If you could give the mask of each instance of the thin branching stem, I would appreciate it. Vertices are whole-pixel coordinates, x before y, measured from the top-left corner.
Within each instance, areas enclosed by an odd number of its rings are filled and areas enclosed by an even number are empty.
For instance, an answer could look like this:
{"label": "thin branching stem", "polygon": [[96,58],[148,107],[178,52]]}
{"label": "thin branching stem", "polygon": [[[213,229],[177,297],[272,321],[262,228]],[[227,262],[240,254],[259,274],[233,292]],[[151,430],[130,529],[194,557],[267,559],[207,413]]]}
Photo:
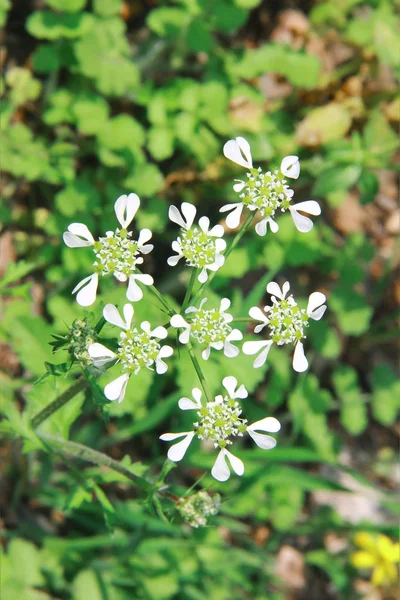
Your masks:
{"label": "thin branching stem", "polygon": [[38,427],[48,418],[54,413],[65,405],[65,404],[79,393],[89,386],[89,383],[85,376],[82,376],[75,381],[72,385],[63,392],[54,400],[35,415],[31,420],[31,424],[34,430]]}

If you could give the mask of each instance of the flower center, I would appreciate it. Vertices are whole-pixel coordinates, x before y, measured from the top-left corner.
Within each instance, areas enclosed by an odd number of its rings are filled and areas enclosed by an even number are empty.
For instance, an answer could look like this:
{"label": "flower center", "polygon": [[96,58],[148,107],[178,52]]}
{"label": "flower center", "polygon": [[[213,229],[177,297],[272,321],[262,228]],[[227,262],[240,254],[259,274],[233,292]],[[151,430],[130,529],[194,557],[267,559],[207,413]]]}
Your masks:
{"label": "flower center", "polygon": [[227,397],[217,396],[214,402],[208,403],[197,412],[199,418],[199,422],[194,423],[195,432],[199,439],[204,440],[211,440],[215,447],[223,448],[233,443],[227,438],[231,437],[242,436],[246,429],[247,420],[239,418],[242,412],[237,400]]}
{"label": "flower center", "polygon": [[201,344],[209,345],[211,343],[224,342],[232,329],[227,323],[219,311],[215,309],[209,310],[199,310],[195,315],[191,322],[191,333],[196,340]]}
{"label": "flower center", "polygon": [[186,230],[182,230],[182,234],[178,241],[181,247],[181,252],[186,259],[189,266],[199,268],[203,268],[206,266],[215,262],[216,247],[214,238],[196,227]]}
{"label": "flower center", "polygon": [[254,168],[247,173],[248,180],[243,192],[240,197],[245,205],[251,208],[258,208],[262,217],[273,217],[278,208],[283,212],[289,208],[293,192],[286,183],[284,176],[278,169],[264,173],[261,168],[256,169]]}
{"label": "flower center", "polygon": [[92,360],[87,351],[88,347],[97,340],[97,334],[94,328],[87,324],[85,320],[76,319],[74,320],[67,336],[68,344],[68,349],[75,359],[82,363],[87,365],[92,364]]}
{"label": "flower center", "polygon": [[271,331],[271,339],[279,345],[291,343],[295,343],[305,337],[304,329],[309,325],[308,320],[308,316],[305,310],[298,307],[292,296],[285,299],[275,301],[272,307],[267,307],[269,322],[269,327]]}
{"label": "flower center", "polygon": [[122,366],[122,373],[138,374],[141,368],[145,367],[150,368],[155,361],[160,351],[160,344],[146,332],[138,331],[135,327],[131,330],[121,333],[119,342],[118,359]]}
{"label": "flower center", "polygon": [[101,237],[94,245],[94,250],[96,257],[95,265],[98,272],[102,276],[112,273],[122,273],[127,277],[135,272],[136,266],[144,261],[139,255],[138,243],[130,239],[133,233],[123,229],[114,231],[110,237]]}

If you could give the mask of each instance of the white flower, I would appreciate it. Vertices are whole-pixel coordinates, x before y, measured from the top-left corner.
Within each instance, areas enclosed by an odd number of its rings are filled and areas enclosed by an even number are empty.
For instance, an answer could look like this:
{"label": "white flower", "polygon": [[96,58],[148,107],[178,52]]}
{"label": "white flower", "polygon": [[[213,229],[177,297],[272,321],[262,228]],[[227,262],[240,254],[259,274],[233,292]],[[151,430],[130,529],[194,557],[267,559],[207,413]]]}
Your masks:
{"label": "white flower", "polygon": [[173,327],[185,330],[179,335],[179,341],[184,344],[188,343],[190,335],[199,343],[206,346],[202,353],[202,358],[207,361],[210,355],[211,348],[224,351],[225,356],[230,357],[234,357],[238,355],[240,351],[232,342],[241,340],[243,337],[242,333],[237,329],[232,329],[229,324],[233,320],[233,316],[225,311],[230,307],[231,301],[227,298],[221,299],[219,311],[216,309],[204,310],[203,307],[208,298],[203,298],[198,309],[192,306],[186,309],[185,313],[188,315],[193,314],[193,318],[186,320],[180,315],[176,314],[171,318],[170,323]]}
{"label": "white flower", "polygon": [[280,227],[273,218],[279,209],[282,213],[289,209],[297,229],[302,232],[307,232],[312,229],[313,223],[309,218],[302,215],[299,211],[314,215],[321,214],[320,206],[316,201],[310,200],[296,204],[292,206],[291,202],[294,192],[287,184],[285,177],[297,179],[300,172],[300,163],[298,157],[293,155],[285,157],[281,163],[280,169],[263,173],[261,168],[253,168],[250,146],[244,138],[238,137],[234,140],[229,140],[224,146],[223,151],[226,158],[247,169],[247,181],[237,180],[233,187],[234,191],[240,194],[240,202],[224,205],[219,212],[230,212],[225,221],[229,228],[235,228],[239,226],[242,212],[245,206],[252,211],[258,211],[261,220],[255,226],[256,231],[261,237],[267,234],[268,225],[272,232],[276,233]]}
{"label": "white flower", "polygon": [[309,318],[320,321],[327,307],[324,303],[326,299],[325,295],[320,292],[314,292],[309,297],[307,309],[300,309],[292,295],[287,297],[290,287],[289,281],[283,284],[282,290],[276,282],[270,282],[265,290],[272,295],[272,306],[264,306],[265,314],[259,307],[252,307],[249,312],[250,316],[261,323],[254,328],[255,333],[259,333],[266,325],[270,329],[270,340],[252,341],[243,343],[243,352],[248,355],[259,354],[253,363],[255,368],[261,367],[265,362],[273,342],[279,345],[288,344],[295,344],[293,359],[293,367],[296,372],[304,372],[308,367],[308,362],[305,356],[302,340],[306,337],[304,330],[309,324]]}
{"label": "white flower", "polygon": [[108,322],[122,329],[118,344],[118,349],[116,353],[99,343],[95,343],[89,346],[88,351],[95,366],[100,368],[114,360],[122,366],[122,375],[107,385],[104,391],[105,395],[108,399],[119,403],[123,400],[127,384],[131,375],[137,375],[142,368],[152,369],[154,364],[157,374],[164,374],[168,368],[163,359],[173,354],[173,350],[169,345],[160,346],[159,340],[167,338],[167,330],[160,326],[152,330],[149,321],[141,322],[140,330],[131,325],[134,312],[132,304],[124,304],[122,317],[115,305],[108,304],[104,307],[103,316]]}
{"label": "white flower", "polygon": [[196,410],[197,418],[193,425],[193,430],[179,433],[167,433],[160,436],[162,441],[172,441],[176,439],[183,438],[169,449],[168,458],[175,462],[181,461],[195,435],[201,440],[209,440],[213,443],[215,448],[219,448],[219,452],[211,472],[213,477],[220,481],[226,481],[230,476],[230,471],[227,460],[237,475],[243,475],[244,471],[243,462],[228,451],[226,447],[233,443],[231,438],[240,437],[247,433],[261,449],[271,449],[276,446],[276,441],[273,437],[258,432],[262,431],[277,433],[280,429],[280,424],[278,420],[272,417],[268,417],[256,422],[251,425],[247,425],[247,420],[240,417],[242,411],[236,398],[247,398],[247,391],[242,384],[238,389],[236,377],[230,376],[224,378],[222,383],[227,393],[223,396],[218,394],[212,402],[208,402],[204,407],[201,402],[202,391],[198,388],[193,388],[192,393],[193,400],[185,397],[179,400],[179,407],[183,410]]}
{"label": "white flower", "polygon": [[110,273],[119,281],[124,282],[128,280],[127,297],[130,301],[138,301],[143,297],[143,293],[138,284],[147,285],[153,285],[153,278],[149,275],[137,273],[137,266],[143,263],[141,254],[145,255],[152,251],[153,245],[147,243],[153,235],[149,229],[141,230],[137,241],[132,239],[132,232],[128,232],[126,228],[130,225],[140,205],[139,197],[132,193],[128,196],[122,195],[116,201],[114,207],[116,216],[121,227],[114,232],[110,231],[106,232],[106,237],[101,237],[96,242],[85,224],[77,223],[69,224],[68,231],[63,234],[63,239],[66,245],[71,248],[92,246],[96,258],[94,263],[95,273],[85,278],[73,289],[72,293],[77,293],[77,302],[82,306],[89,306],[95,302],[99,278]]}
{"label": "white flower", "polygon": [[172,242],[172,249],[178,254],[168,258],[168,264],[174,267],[183,256],[186,260],[186,265],[201,269],[198,279],[203,284],[208,278],[207,270],[216,271],[224,264],[224,257],[222,254],[226,247],[226,243],[222,238],[224,231],[222,225],[217,225],[209,230],[210,222],[207,217],[201,217],[198,223],[200,227],[192,226],[197,212],[195,206],[184,201],[181,206],[182,216],[176,206],[170,206],[169,213],[169,219],[181,227],[181,234],[176,241]]}

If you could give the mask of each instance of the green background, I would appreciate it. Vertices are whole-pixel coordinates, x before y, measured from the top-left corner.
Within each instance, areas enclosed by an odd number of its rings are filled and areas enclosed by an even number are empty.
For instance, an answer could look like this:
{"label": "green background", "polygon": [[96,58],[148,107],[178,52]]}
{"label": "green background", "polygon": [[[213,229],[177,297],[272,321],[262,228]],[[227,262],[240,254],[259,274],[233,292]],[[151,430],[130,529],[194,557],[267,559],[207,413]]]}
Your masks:
{"label": "green background", "polygon": [[[361,599],[360,574],[348,562],[355,531],[380,531],[396,537],[396,420],[400,395],[396,367],[400,290],[396,276],[396,239],[399,233],[395,163],[400,106],[396,79],[400,65],[397,2],[348,0],[279,3],[254,0],[182,0],[174,2],[123,2],[119,0],[55,0],[20,2],[0,1],[0,19],[7,29],[2,51],[1,151],[2,183],[0,371],[2,423],[3,490],[1,496],[6,550],[2,560],[3,598],[80,600],[171,599]],[[280,232],[261,238],[249,231],[206,292],[211,305],[224,295],[231,297],[234,316],[246,316],[250,306],[264,303],[266,282],[289,280],[303,307],[310,292],[319,289],[329,297],[325,319],[310,326],[307,344],[310,368],[306,374],[295,374],[285,348],[273,349],[265,367],[253,371],[251,356],[228,360],[215,352],[204,368],[212,392],[219,393],[222,377],[233,373],[252,395],[245,412],[250,422],[272,414],[283,422],[276,449],[267,453],[246,444],[237,451],[247,467],[244,476],[220,485],[208,475],[214,457],[194,444],[182,463],[169,472],[165,464],[167,446],[157,439],[162,432],[185,430],[186,415],[179,414],[176,401],[198,383],[185,351],[176,354],[165,377],[142,372],[119,406],[106,402],[102,392],[108,373],[43,423],[39,431],[71,440],[108,454],[135,474],[163,482],[179,497],[207,470],[198,487],[222,493],[222,510],[204,530],[184,526],[169,499],[148,500],[132,483],[114,471],[65,457],[59,449],[43,444],[31,428],[29,419],[70,385],[79,371],[63,349],[52,355],[51,334],[65,335],[73,320],[84,315],[95,325],[106,302],[124,302],[124,289],[109,278],[102,281],[97,303],[86,313],[69,294],[78,281],[91,272],[91,251],[66,249],[60,237],[71,222],[84,222],[96,236],[115,226],[114,201],[122,193],[136,192],[143,202],[133,225],[152,229],[156,249],[144,260],[158,287],[178,309],[187,283],[188,270],[167,267],[165,260],[177,231],[167,223],[168,205],[191,202],[214,223],[221,219],[217,209],[235,198],[231,182],[243,172],[221,155],[224,141],[243,134],[251,145],[254,162],[266,169],[279,165],[283,155],[298,154],[303,172],[294,184],[296,201],[318,199],[323,210],[310,234],[298,234],[288,214],[279,218]],[[161,326],[167,319],[150,293],[135,308],[137,318]],[[295,586],[291,566],[282,569],[284,550],[293,551],[302,576]],[[365,499],[365,511],[352,510],[355,492]],[[395,598],[389,588],[380,597]]]}

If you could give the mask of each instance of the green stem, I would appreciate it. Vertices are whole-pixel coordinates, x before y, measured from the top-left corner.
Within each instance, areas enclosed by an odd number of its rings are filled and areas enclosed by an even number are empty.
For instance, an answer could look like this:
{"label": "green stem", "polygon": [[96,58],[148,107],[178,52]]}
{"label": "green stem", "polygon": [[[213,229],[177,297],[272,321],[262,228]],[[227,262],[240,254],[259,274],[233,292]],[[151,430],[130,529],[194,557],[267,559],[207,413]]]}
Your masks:
{"label": "green stem", "polygon": [[[254,218],[257,211],[254,211],[249,214],[246,220],[231,242],[228,246],[224,254],[225,261],[233,250],[237,245],[241,239],[248,229]],[[218,271],[212,271],[209,275],[207,281],[204,282],[197,291],[192,300],[193,303],[202,295],[204,291],[212,281]]]}
{"label": "green stem", "polygon": [[256,322],[250,317],[240,317],[232,319],[232,322],[239,323],[243,323]]}
{"label": "green stem", "polygon": [[90,385],[85,376],[82,376],[77,380],[54,400],[33,417],[31,421],[31,426],[35,429],[38,427],[55,412],[67,403],[71,399],[84,389]]}
{"label": "green stem", "polygon": [[192,268],[192,270],[189,282],[184,299],[181,309],[181,314],[183,313],[189,303],[198,272],[198,268]]}
{"label": "green stem", "polygon": [[205,395],[208,402],[214,402],[211,394],[203,372],[198,361],[196,356],[192,345],[190,341],[188,341],[187,346],[190,357],[199,379]]}
{"label": "green stem", "polygon": [[161,303],[164,307],[170,316],[174,316],[176,313],[169,305],[162,295],[154,285],[150,285],[152,286],[148,286],[148,288],[157,298]]}
{"label": "green stem", "polygon": [[102,453],[87,447],[81,444],[46,434],[38,434],[39,438],[44,442],[54,447],[59,450],[64,454],[78,458],[97,465],[107,467],[119,473],[136,484],[136,485],[149,492],[153,490],[152,484],[143,478],[136,475],[117,461]]}

